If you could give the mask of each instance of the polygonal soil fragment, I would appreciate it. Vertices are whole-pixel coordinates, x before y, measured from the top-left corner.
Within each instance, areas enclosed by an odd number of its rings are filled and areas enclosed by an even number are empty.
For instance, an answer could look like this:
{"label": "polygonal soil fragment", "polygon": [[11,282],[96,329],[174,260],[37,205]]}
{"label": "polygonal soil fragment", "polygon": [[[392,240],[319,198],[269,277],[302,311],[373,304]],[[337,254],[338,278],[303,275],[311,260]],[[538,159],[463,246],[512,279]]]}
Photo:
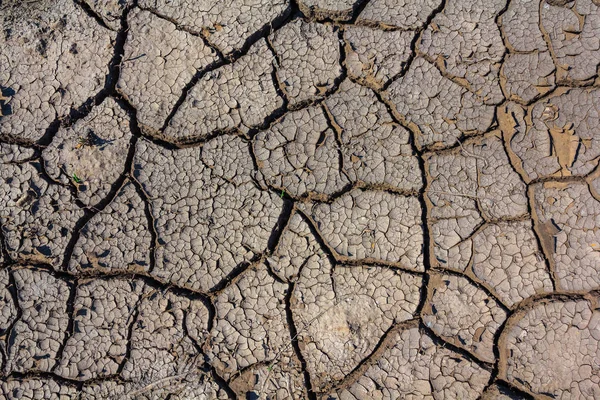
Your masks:
{"label": "polygonal soil fragment", "polygon": [[202,38],[180,30],[172,23],[147,11],[133,10],[128,17],[129,31],[124,49],[123,62],[117,88],[132,104],[137,110],[137,116],[141,124],[154,130],[161,130],[173,107],[180,97],[183,90],[198,70],[204,68],[218,59],[214,50],[204,44]]}
{"label": "polygonal soil fragment", "polygon": [[546,267],[542,250],[539,246],[530,221],[512,221],[493,224],[487,224],[472,237],[472,262],[471,269],[475,276],[493,288],[495,293],[504,304],[510,306],[535,294],[553,291],[553,287],[549,272]]}
{"label": "polygonal soil fragment", "polygon": [[126,111],[119,106],[112,98],[108,98],[101,104],[93,108],[91,112],[84,118],[78,121],[72,127],[60,129],[49,146],[42,152],[47,173],[54,179],[63,183],[73,182],[78,190],[77,197],[87,205],[92,206],[104,199],[108,194],[112,185],[124,170],[131,138],[130,119]]}
{"label": "polygonal soil fragment", "polygon": [[505,385],[500,383],[496,383],[488,387],[482,395],[480,400],[525,400],[529,398],[522,394],[518,393],[514,390],[509,388]]}
{"label": "polygonal soil fragment", "polygon": [[13,273],[16,287],[18,304],[19,308],[22,312],[20,319],[15,323],[10,334],[12,339],[8,341],[6,368],[8,372],[13,371],[19,372],[38,371],[49,372],[55,366],[61,345],[64,341],[65,332],[68,324],[67,303],[70,292],[70,286],[65,282],[55,278],[47,272],[28,269],[19,269]]}
{"label": "polygonal soil fragment", "polygon": [[56,374],[65,378],[80,380],[87,380],[117,374],[120,366],[126,357],[128,342],[128,332],[135,319],[135,310],[138,300],[145,290],[145,285],[140,281],[135,281],[112,279],[108,280],[96,279],[78,286],[74,304],[74,331],[67,341],[60,362],[55,370]]}
{"label": "polygonal soil fragment", "polygon": [[278,96],[272,75],[275,59],[264,39],[260,41],[252,47],[247,54],[235,62],[205,74],[187,95],[184,103],[180,106],[167,127],[164,134],[169,140],[182,141],[198,139],[203,139],[213,134],[238,128],[245,130],[263,125],[266,118],[283,105],[283,99]]}
{"label": "polygonal soil fragment", "polygon": [[545,94],[555,88],[555,68],[550,54],[547,52],[540,52],[520,54],[509,54],[506,57],[500,73],[504,75],[504,90],[510,100],[514,100],[523,103],[528,103]]}
{"label": "polygonal soil fragment", "polygon": [[345,174],[341,171],[340,156],[335,137],[335,133],[329,126],[324,112],[321,107],[311,107],[289,113],[268,129],[259,133],[254,139],[254,151],[259,169],[264,176],[266,183],[293,196],[301,197],[313,194],[318,195],[331,195],[343,189],[349,182]]}
{"label": "polygonal soil fragment", "polygon": [[547,100],[538,102],[526,111],[512,102],[508,104],[503,111],[504,117],[502,127],[511,149],[519,158],[523,169],[529,179],[559,176],[580,176],[588,174],[597,166],[600,155],[600,143],[596,138],[596,128],[600,123],[600,89],[571,89]]}
{"label": "polygonal soil fragment", "polygon": [[51,123],[59,117],[66,117],[72,108],[78,108],[88,99],[103,89],[109,63],[113,55],[113,42],[117,34],[104,28],[72,1],[68,0],[35,2],[13,2],[3,7],[0,23],[0,30],[6,34],[0,35],[0,57],[3,61],[0,70],[0,84],[3,96],[10,98],[0,112],[0,135],[35,141],[41,138]]}
{"label": "polygonal soil fragment", "polygon": [[436,261],[450,268],[464,270],[471,256],[471,247],[470,240],[473,233],[484,221],[522,217],[528,213],[525,185],[511,166],[502,144],[502,140],[496,133],[465,144],[459,143],[459,148],[449,153],[432,153],[426,156],[426,171],[429,184],[426,193],[430,206],[430,231],[432,236]]}
{"label": "polygonal soil fragment", "polygon": [[348,20],[352,18],[354,9],[366,0],[299,0],[298,3],[300,10],[303,14],[311,18],[323,19]]}
{"label": "polygonal soil fragment", "polygon": [[494,110],[492,106],[485,104],[483,98],[442,76],[436,67],[421,57],[415,58],[406,74],[392,83],[389,88],[388,98],[395,106],[396,110],[404,120],[413,125],[418,134],[416,140],[418,146],[446,147],[451,145],[461,136],[482,133],[489,128],[493,120]]}
{"label": "polygonal soil fragment", "polygon": [[[146,385],[156,382],[163,382],[196,376],[203,363],[203,358],[199,346],[204,341],[208,325],[208,310],[201,300],[192,299],[166,291],[155,289],[144,295],[141,299],[131,334],[129,348],[130,352],[120,375],[125,379]],[[188,324],[195,328],[190,332],[187,328]]]}
{"label": "polygonal soil fragment", "polygon": [[380,102],[372,91],[347,80],[340,85],[339,91],[329,97],[326,101],[327,108],[339,128],[344,170],[351,180],[364,182],[371,185],[384,186],[407,191],[418,191],[422,186],[422,177],[417,158],[413,153],[410,143],[410,134],[406,129],[394,122],[384,104]]}
{"label": "polygonal soil fragment", "polygon": [[33,148],[22,147],[15,144],[0,143],[0,163],[4,164],[11,163],[20,163],[25,161],[31,158],[36,154]]}
{"label": "polygonal soil fragment", "polygon": [[311,269],[324,271],[331,268],[330,261],[311,231],[310,227],[299,213],[294,213],[290,218],[287,226],[281,237],[277,248],[274,252],[272,256],[268,258],[268,263],[271,270],[282,280],[294,282],[298,279],[302,268],[306,267]]}
{"label": "polygonal soil fragment", "polygon": [[340,258],[354,260],[374,260],[402,266],[419,271],[423,271],[423,230],[421,226],[421,209],[418,199],[414,197],[397,195],[381,191],[368,191],[354,190],[336,199],[331,203],[315,203],[310,205],[300,204],[299,208],[307,213],[314,222],[319,232],[327,244]]}
{"label": "polygonal soil fragment", "polygon": [[600,64],[600,5],[594,0],[579,0],[564,6],[551,5],[552,1],[545,1],[541,10],[541,25],[551,41],[552,50],[558,66],[562,69],[561,74],[569,80],[584,81],[597,76],[597,69]]}
{"label": "polygonal soil fragment", "polygon": [[[6,269],[1,269],[0,272],[0,348],[1,354],[6,354],[6,337],[10,334],[9,330],[17,316],[17,309],[9,288],[10,284],[10,280],[9,271]],[[3,360],[0,360],[0,371],[4,371],[4,364]]]}
{"label": "polygonal soil fragment", "polygon": [[429,293],[428,299],[423,311],[423,321],[433,332],[452,344],[466,349],[485,361],[493,363],[495,359],[493,348],[495,334],[506,318],[506,313],[493,298],[489,297],[486,293],[469,282],[466,278],[451,275],[431,274],[428,286]]}
{"label": "polygonal soil fragment", "polygon": [[0,388],[0,394],[2,394],[4,399],[9,400],[79,400],[79,392],[75,386],[69,386],[50,379],[22,378],[24,379],[2,381]]}
{"label": "polygonal soil fragment", "polygon": [[394,334],[390,339],[392,346],[383,353],[377,362],[370,367],[353,384],[330,397],[334,399],[355,400],[370,398],[383,399],[415,398],[454,399],[477,399],[489,381],[490,373],[476,364],[451,350],[437,346],[427,335],[420,333],[418,329],[414,327]]}
{"label": "polygonal soil fragment", "polygon": [[531,53],[535,51],[547,51],[548,49],[539,25],[540,15],[539,11],[540,5],[538,1],[530,1],[525,0],[521,1],[510,1],[506,10],[501,16],[502,30],[508,44],[509,50],[520,53]]}
{"label": "polygonal soil fragment", "polygon": [[380,89],[406,69],[406,63],[411,56],[410,46],[415,34],[411,31],[386,31],[366,26],[350,25],[344,31],[344,38],[346,42],[346,63],[349,75],[356,79],[360,79],[369,86]]}
{"label": "polygonal soil fragment", "polygon": [[227,55],[239,50],[265,27],[277,24],[288,15],[290,9],[288,0],[260,0],[249,3],[243,0],[233,0],[215,1],[203,0],[199,1],[193,0],[139,0],[140,7],[154,10],[157,14],[164,16],[173,21],[185,29],[195,34],[202,34],[214,46]]}
{"label": "polygonal soil fragment", "polygon": [[424,31],[418,44],[419,52],[436,64],[441,71],[454,78],[473,93],[483,100],[486,105],[499,103],[504,99],[499,84],[498,74],[505,50],[501,35],[495,21],[495,16],[505,7],[506,0],[469,0],[467,1],[448,1],[443,11],[435,16],[428,28]]}
{"label": "polygonal soil fragment", "polygon": [[119,30],[121,27],[121,17],[125,9],[131,6],[134,2],[134,0],[83,0],[94,12],[100,16],[105,24],[110,28],[114,30]]}
{"label": "polygonal soil fragment", "polygon": [[67,187],[51,184],[42,177],[40,163],[34,162],[19,164],[3,164],[0,169],[0,198],[4,200],[0,205],[0,223],[5,239],[6,248],[13,259],[23,259],[56,265],[60,265],[67,245],[70,240],[75,224],[83,215],[83,210],[75,205],[73,196]]}
{"label": "polygonal soil fragment", "polygon": [[384,335],[392,325],[412,318],[417,308],[422,280],[420,276],[381,267],[348,267],[336,266],[334,270],[329,262],[321,255],[322,265],[316,262],[307,262],[301,270],[291,300],[291,309],[299,336],[300,348],[306,362],[313,387],[320,392],[343,378],[358,366],[360,362],[372,353]]}
{"label": "polygonal soil fragment", "polygon": [[535,203],[535,209],[538,221],[538,231],[546,252],[551,257],[559,287],[568,290],[592,290],[600,287],[600,261],[598,255],[600,248],[600,202],[592,196],[586,183],[568,183],[570,184],[548,183],[534,185]]}
{"label": "polygonal soil fragment", "polygon": [[[304,398],[305,392],[300,362],[294,354],[289,331],[286,320],[285,301],[287,286],[271,277],[263,263],[246,271],[239,280],[229,286],[215,298],[216,322],[211,333],[209,356],[211,363],[225,379],[232,379],[231,387],[242,398],[250,398],[254,395],[266,395],[266,398],[280,399],[293,398]],[[238,378],[235,373],[241,373]]]}
{"label": "polygonal soil fragment", "polygon": [[136,179],[141,183],[150,200],[159,246],[156,251],[156,265],[153,274],[162,280],[194,289],[208,290],[214,287],[240,263],[249,261],[266,249],[269,237],[278,219],[283,201],[277,194],[265,192],[258,189],[253,179],[253,165],[248,145],[239,138],[227,136],[214,139],[203,146],[201,153],[198,148],[169,150],[144,140],[138,142],[134,163]]}
{"label": "polygonal soil fragment", "polygon": [[215,399],[224,400],[229,398],[226,392],[222,390],[218,384],[211,379],[209,374],[203,371],[197,371],[184,374],[176,375],[155,381],[127,382],[123,382],[107,380],[84,385],[79,400],[118,400],[122,399],[151,400],[165,399],[176,400],[205,399]]}
{"label": "polygonal soil fragment", "polygon": [[337,79],[342,74],[342,68],[340,64],[340,43],[337,31],[333,25],[312,23],[300,19],[296,19],[281,28],[271,35],[270,39],[279,61],[279,66],[276,71],[277,78],[291,105],[319,98],[333,88]]}
{"label": "polygonal soil fragment", "polygon": [[523,313],[515,324],[509,327],[501,341],[504,348],[500,353],[500,370],[506,379],[519,387],[524,387],[535,394],[564,399],[591,399],[600,397],[600,312],[586,300],[555,300],[538,304]]}
{"label": "polygonal soil fragment", "polygon": [[442,0],[424,0],[417,2],[406,0],[371,0],[364,9],[356,21],[359,23],[378,23],[386,27],[393,27],[405,30],[412,30],[417,29],[423,26],[429,16],[442,4]]}
{"label": "polygonal soil fragment", "polygon": [[138,272],[150,270],[150,249],[152,245],[152,237],[149,229],[144,202],[137,192],[133,183],[127,182],[109,205],[99,213],[90,219],[80,232],[80,236],[74,248],[69,268],[74,271],[85,271],[91,269],[98,269],[110,271],[127,270]]}

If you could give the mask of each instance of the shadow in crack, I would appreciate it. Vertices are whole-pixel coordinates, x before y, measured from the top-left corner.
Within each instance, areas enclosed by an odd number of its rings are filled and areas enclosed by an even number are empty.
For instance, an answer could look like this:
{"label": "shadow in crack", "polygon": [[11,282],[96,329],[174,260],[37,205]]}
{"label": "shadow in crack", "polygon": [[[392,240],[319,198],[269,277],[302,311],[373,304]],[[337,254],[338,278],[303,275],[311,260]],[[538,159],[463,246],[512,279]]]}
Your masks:
{"label": "shadow in crack", "polygon": [[12,108],[8,101],[14,96],[15,92],[13,89],[1,86],[0,87],[0,118],[8,115],[12,114]]}

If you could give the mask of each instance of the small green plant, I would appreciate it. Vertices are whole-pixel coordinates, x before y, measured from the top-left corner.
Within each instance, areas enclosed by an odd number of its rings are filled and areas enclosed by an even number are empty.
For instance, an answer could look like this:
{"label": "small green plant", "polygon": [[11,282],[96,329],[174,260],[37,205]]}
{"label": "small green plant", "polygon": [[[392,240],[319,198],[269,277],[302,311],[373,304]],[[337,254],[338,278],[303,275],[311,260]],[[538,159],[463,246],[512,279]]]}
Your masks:
{"label": "small green plant", "polygon": [[283,191],[282,189],[280,196],[282,199],[284,197],[285,193],[284,189]]}
{"label": "small green plant", "polygon": [[75,183],[76,182],[78,184],[82,183],[82,181],[74,172],[72,176],[72,177]]}

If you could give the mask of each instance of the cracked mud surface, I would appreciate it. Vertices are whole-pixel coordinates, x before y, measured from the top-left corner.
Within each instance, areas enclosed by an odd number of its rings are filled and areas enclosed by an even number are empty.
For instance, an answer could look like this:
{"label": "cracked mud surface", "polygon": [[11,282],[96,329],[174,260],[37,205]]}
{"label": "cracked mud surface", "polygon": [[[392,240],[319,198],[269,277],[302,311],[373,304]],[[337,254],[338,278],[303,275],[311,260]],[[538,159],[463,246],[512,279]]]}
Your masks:
{"label": "cracked mud surface", "polygon": [[600,2],[596,0],[225,0],[5,0],[0,5],[0,399],[382,399],[600,399]]}

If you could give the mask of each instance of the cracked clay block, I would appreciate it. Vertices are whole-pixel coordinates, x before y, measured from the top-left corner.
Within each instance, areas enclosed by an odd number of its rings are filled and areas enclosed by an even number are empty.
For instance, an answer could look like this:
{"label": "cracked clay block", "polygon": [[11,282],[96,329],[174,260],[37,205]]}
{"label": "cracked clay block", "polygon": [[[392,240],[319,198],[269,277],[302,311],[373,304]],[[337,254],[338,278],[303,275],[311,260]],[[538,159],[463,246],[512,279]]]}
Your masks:
{"label": "cracked clay block", "polygon": [[55,119],[66,117],[72,108],[76,109],[98,93],[105,85],[105,78],[109,71],[109,64],[113,56],[116,33],[102,27],[72,0],[44,1],[31,2],[14,2],[3,7],[0,19],[0,66],[0,85],[3,96],[9,97],[7,107],[3,107],[0,118],[0,137],[13,137],[29,141],[38,141]]}
{"label": "cracked clay block", "polygon": [[484,104],[483,98],[443,76],[435,66],[421,57],[417,57],[412,63],[408,71],[403,77],[396,80],[388,87],[388,95],[396,110],[409,124],[414,124],[418,133],[416,142],[419,147],[447,147],[453,144],[462,135],[480,134],[487,130],[492,124],[494,110],[492,106]]}
{"label": "cracked clay block", "polygon": [[498,305],[496,301],[465,278],[452,275],[432,274],[429,280],[429,290],[428,301],[425,306],[423,316],[423,321],[433,332],[452,344],[465,349],[471,352],[484,361],[493,363],[495,359],[493,348],[496,333],[506,318],[506,312]]}
{"label": "cracked clay block", "polygon": [[204,74],[198,83],[188,92],[184,102],[178,109],[163,134],[168,140],[181,141],[200,139],[205,139],[217,133],[238,129],[245,130],[262,125],[271,114],[283,105],[283,100],[277,93],[272,75],[275,61],[275,57],[268,47],[265,40],[261,40],[253,46],[246,55],[242,57],[235,62]]}
{"label": "cracked clay block", "polygon": [[140,124],[153,132],[161,129],[184,89],[197,72],[218,60],[216,52],[204,43],[202,38],[177,29],[176,25],[147,11],[133,10],[128,17],[129,33],[125,45],[122,65],[117,88],[132,104],[137,110],[137,116]]}
{"label": "cracked clay block", "polygon": [[269,37],[276,54],[279,64],[275,71],[280,85],[291,105],[314,100],[321,97],[332,89],[343,71],[340,62],[340,41],[337,28],[329,24],[316,24],[298,19],[287,24]]}
{"label": "cracked clay block", "polygon": [[238,372],[242,373],[239,377],[234,379],[231,385],[241,398],[262,394],[274,399],[304,398],[306,395],[300,362],[295,355],[292,347],[285,307],[285,298],[288,286],[272,278],[264,264],[259,264],[243,273],[242,277],[218,295],[215,300],[216,317],[217,321],[211,333],[209,357],[211,362],[224,378],[228,379]]}
{"label": "cracked clay block", "polygon": [[61,346],[64,342],[69,317],[67,313],[67,303],[70,293],[69,284],[43,271],[28,269],[19,269],[13,273],[17,293],[18,307],[22,313],[20,319],[16,321],[11,333],[15,340],[8,343],[6,368],[8,371],[25,372],[32,371],[49,372],[55,367]]}
{"label": "cracked clay block", "polygon": [[91,112],[68,129],[60,129],[53,139],[52,143],[43,151],[43,159],[47,173],[54,179],[65,184],[71,182],[76,186],[78,198],[88,206],[94,206],[107,196],[115,182],[124,171],[131,139],[130,118],[126,111],[119,106],[112,98],[108,98],[101,104],[93,108]]}
{"label": "cracked clay block", "polygon": [[162,280],[198,290],[206,291],[218,284],[240,263],[247,262],[265,250],[272,230],[278,219],[283,201],[277,194],[262,191],[258,189],[253,180],[253,171],[248,144],[236,137],[227,136],[215,138],[204,145],[201,152],[198,148],[168,150],[145,140],[138,141],[133,173],[150,199],[151,212],[158,237],[158,247],[156,251],[156,266],[152,274]]}
{"label": "cracked clay block", "polygon": [[150,249],[153,242],[144,202],[137,192],[133,183],[127,182],[108,206],[90,219],[82,229],[77,242],[74,247],[72,257],[69,264],[69,270],[87,272],[91,269],[95,270],[114,271],[125,270],[139,272],[147,272],[150,267]]}
{"label": "cracked clay block", "polygon": [[3,399],[12,400],[75,400],[79,399],[79,393],[76,387],[63,384],[51,379],[26,379],[3,381],[0,387],[0,394],[4,395]]}
{"label": "cracked clay block", "polygon": [[518,387],[524,387],[536,395],[542,395],[563,399],[594,399],[600,397],[600,312],[585,300],[556,300],[535,305],[521,314],[514,324],[507,329],[505,337],[501,339],[506,350],[501,352],[500,368],[504,378]]}
{"label": "cracked clay block", "polygon": [[397,195],[381,191],[370,191],[354,190],[337,198],[330,204],[324,203],[302,204],[298,207],[305,211],[315,223],[317,229],[329,247],[342,259],[357,260],[372,260],[395,264],[418,271],[423,271],[423,230],[421,226],[421,210],[418,199],[414,197]]}
{"label": "cracked clay block", "polygon": [[370,0],[356,21],[359,23],[378,23],[388,27],[396,27],[405,30],[413,30],[422,27],[428,17],[444,2],[441,0],[423,0],[418,2],[407,0]]}
{"label": "cracked clay block", "polygon": [[261,0],[249,2],[242,0],[226,0],[222,1],[206,0],[139,0],[139,7],[148,8],[174,22],[185,29],[195,34],[202,34],[211,45],[228,55],[240,50],[254,36],[265,27],[272,26],[278,21],[286,17],[290,10],[289,0]]}
{"label": "cracked clay block", "polygon": [[509,103],[502,111],[505,115],[504,122],[501,126],[512,150],[519,159],[523,170],[527,178],[531,179],[566,176],[582,176],[588,174],[597,166],[600,155],[600,143],[597,139],[597,127],[600,123],[600,90],[592,88],[566,90],[546,100],[540,100],[526,110],[513,103]]}
{"label": "cracked clay block", "polygon": [[48,182],[41,175],[39,162],[29,162],[20,164],[3,164],[0,168],[0,198],[4,200],[0,204],[0,224],[5,240],[6,249],[12,258],[17,259],[48,263],[57,266],[63,263],[63,255],[70,240],[76,223],[85,214],[75,203],[69,188]]}
{"label": "cracked clay block", "polygon": [[600,285],[600,262],[598,255],[600,248],[600,202],[590,192],[588,185],[581,183],[557,184],[549,183],[543,183],[534,185],[533,190],[535,197],[535,209],[539,225],[538,229],[542,243],[553,264],[558,284],[562,289],[576,291],[598,289]]}
{"label": "cracked clay block", "polygon": [[331,398],[338,400],[358,400],[367,398],[380,399],[396,399],[400,398],[415,399],[477,399],[488,383],[490,372],[459,354],[436,344],[429,336],[420,332],[417,328],[413,327],[393,334],[390,340],[391,345],[380,356],[356,381],[347,387],[331,394]]}
{"label": "cracked clay block", "polygon": [[327,109],[333,118],[339,132],[344,171],[352,181],[359,181],[376,186],[384,186],[409,192],[419,190],[422,186],[422,180],[418,160],[414,153],[410,144],[410,133],[392,119],[384,104],[378,100],[374,92],[346,79],[340,86],[339,91],[328,98],[325,102]]}
{"label": "cracked clay block", "polygon": [[266,183],[293,196],[298,197],[313,195],[331,195],[343,189],[349,182],[348,178],[340,168],[340,155],[336,141],[335,133],[329,126],[325,113],[321,107],[311,107],[287,114],[265,131],[260,132],[254,139],[254,151],[259,169],[264,176]]}

